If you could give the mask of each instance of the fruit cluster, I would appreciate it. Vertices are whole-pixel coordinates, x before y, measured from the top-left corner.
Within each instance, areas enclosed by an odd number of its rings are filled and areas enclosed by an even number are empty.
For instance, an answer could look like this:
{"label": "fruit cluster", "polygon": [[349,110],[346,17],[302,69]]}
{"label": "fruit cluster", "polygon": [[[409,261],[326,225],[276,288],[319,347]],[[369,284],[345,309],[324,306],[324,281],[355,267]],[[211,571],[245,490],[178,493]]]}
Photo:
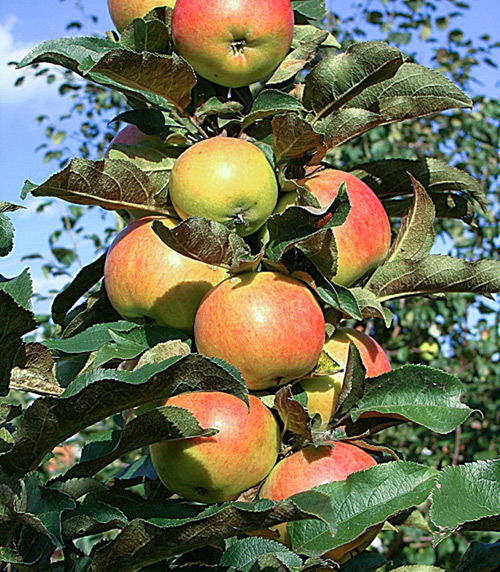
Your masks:
{"label": "fruit cluster", "polygon": [[[151,446],[151,458],[161,481],[172,491],[191,500],[211,503],[232,500],[264,481],[257,495],[277,501],[320,484],[345,479],[350,473],[374,466],[374,459],[361,448],[341,441],[306,447],[280,459],[282,431],[274,413],[258,398],[285,384],[300,385],[307,397],[308,413],[320,416],[323,429],[335,414],[351,342],[357,347],[368,376],[377,376],[391,369],[386,356],[375,340],[359,330],[339,327],[325,340],[325,309],[305,281],[274,270],[251,271],[230,275],[227,270],[185,256],[167,246],[151,228],[156,219],[169,228],[192,216],[213,220],[262,247],[270,240],[266,223],[270,216],[297,204],[297,191],[280,192],[276,173],[263,152],[249,140],[219,136],[203,140],[184,150],[174,164],[169,181],[169,199],[178,217],[142,216],[127,226],[115,239],[106,257],[103,283],[112,306],[127,320],[145,320],[180,330],[193,338],[196,350],[203,356],[221,358],[239,370],[250,391],[248,407],[241,399],[223,392],[185,393],[169,398],[167,404],[188,409],[204,428],[217,428],[217,435],[159,442]],[[171,17],[174,46],[200,76],[232,89],[263,79],[277,67],[290,48],[293,31],[293,12],[290,0],[264,0],[244,2],[177,0]],[[296,182],[323,210],[329,207],[345,183],[350,209],[346,221],[332,230],[338,253],[336,270],[326,277],[334,283],[349,287],[384,261],[389,250],[391,235],[387,214],[374,192],[357,177],[337,169],[308,168]],[[165,0],[142,2],[108,0],[111,14],[119,30]],[[379,528],[325,555],[342,562],[352,551],[369,545]],[[135,127],[127,126],[110,144],[135,145],[148,138]],[[313,374],[323,351],[340,365],[341,371],[332,375]],[[285,524],[276,531],[261,531],[289,545]],[[202,20],[199,12],[210,9],[219,18]]]}

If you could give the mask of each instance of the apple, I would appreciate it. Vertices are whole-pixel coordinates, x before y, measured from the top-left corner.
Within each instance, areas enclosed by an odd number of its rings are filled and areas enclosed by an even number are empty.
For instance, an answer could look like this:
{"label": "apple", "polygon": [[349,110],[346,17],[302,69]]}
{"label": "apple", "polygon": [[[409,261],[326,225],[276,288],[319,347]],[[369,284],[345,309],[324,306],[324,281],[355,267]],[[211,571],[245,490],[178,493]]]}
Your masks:
{"label": "apple", "polygon": [[198,142],[182,153],[175,163],[171,173],[169,184],[169,194],[174,208],[180,217],[184,219],[194,215],[225,224],[228,228],[233,229],[241,236],[246,236],[254,232],[263,225],[276,206],[278,194],[277,180],[273,169],[263,152],[250,142],[240,139],[218,136]]}
{"label": "apple", "polygon": [[[277,501],[326,483],[344,480],[352,473],[369,468],[377,464],[373,458],[363,450],[353,445],[343,442],[327,442],[327,444],[317,447],[311,445],[281,460],[273,469],[260,489],[259,497]],[[382,526],[376,526],[368,529],[359,537],[351,542],[326,552],[322,557],[333,559],[339,563],[343,563],[356,553],[369,546]],[[277,531],[280,537],[276,539],[290,547],[291,543],[287,528],[287,523],[283,523],[269,530],[275,531],[273,536],[265,531],[259,532],[258,535],[275,537]]]}
{"label": "apple", "polygon": [[174,7],[175,0],[108,0],[108,7],[111,18],[117,29],[121,33],[131,21],[137,18],[141,18],[154,8],[162,6]]}
{"label": "apple", "polygon": [[179,54],[188,61],[199,75],[219,85],[234,88],[245,86],[263,79],[275,70],[288,53],[292,42],[294,25],[293,9],[290,0],[260,0],[251,2],[247,0],[177,0],[172,17],[172,35],[175,47]]}
{"label": "apple", "polygon": [[216,428],[219,432],[211,437],[199,437],[159,442],[150,446],[152,462],[160,478],[168,489],[190,500],[212,503],[234,500],[244,491],[260,483],[268,474],[276,462],[280,446],[280,429],[274,415],[257,397],[249,395],[249,407],[240,399],[230,394],[218,392],[196,392],[182,394],[169,398],[165,404],[187,409],[194,415],[203,428]]}
{"label": "apple", "polygon": [[275,387],[308,374],[315,366],[321,353],[325,336],[325,320],[320,306],[314,295],[303,282],[278,272],[247,272],[224,280],[204,297],[196,315],[194,330],[195,343],[200,354],[223,359],[239,369],[249,389],[258,390]]}
{"label": "apple", "polygon": [[[359,351],[362,362],[366,370],[367,377],[375,377],[391,370],[389,361],[384,351],[375,339],[364,332],[351,328],[337,328],[333,335],[327,340],[324,346],[324,351],[330,356],[344,369],[347,363],[349,343],[353,343]],[[326,427],[328,422],[335,412],[342,387],[345,373],[341,371],[332,375],[327,375],[316,378],[302,379],[300,384],[307,394],[307,407],[310,414],[319,413],[322,419],[322,427]]]}
{"label": "apple", "polygon": [[[309,176],[297,181],[315,196],[323,208],[331,204],[337,195],[340,185],[345,181],[351,209],[345,222],[341,226],[332,228],[336,243],[338,254],[338,267],[336,273],[327,277],[338,285],[350,286],[367,273],[382,264],[388,253],[391,241],[391,230],[388,216],[381,202],[371,188],[358,178],[344,171],[333,169],[326,169],[319,171],[315,170]],[[291,193],[295,198],[295,192]]]}
{"label": "apple", "polygon": [[141,131],[140,131],[138,127],[132,124],[130,124],[118,131],[110,142],[104,154],[104,158],[108,158],[110,152],[115,144],[130,145],[138,145],[143,142],[148,141],[152,143],[159,144],[160,141],[158,137],[147,135]]}
{"label": "apple", "polygon": [[152,222],[157,219],[171,229],[179,222],[166,217],[144,217],[130,224],[117,235],[108,252],[104,268],[104,285],[109,299],[115,310],[125,318],[134,321],[150,321],[157,324],[173,327],[188,333],[192,332],[196,311],[203,297],[210,289],[228,276],[227,272],[222,268],[210,266],[182,255],[167,246],[152,230]]}

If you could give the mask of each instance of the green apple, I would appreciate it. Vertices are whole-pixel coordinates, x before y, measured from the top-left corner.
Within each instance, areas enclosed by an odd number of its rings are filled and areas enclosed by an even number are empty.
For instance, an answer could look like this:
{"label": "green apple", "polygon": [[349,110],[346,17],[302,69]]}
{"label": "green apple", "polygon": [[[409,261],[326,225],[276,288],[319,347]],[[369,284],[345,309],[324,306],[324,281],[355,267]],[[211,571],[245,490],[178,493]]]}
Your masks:
{"label": "green apple", "polygon": [[290,0],[260,0],[256,1],[242,0],[177,0],[172,17],[172,34],[175,47],[179,54],[188,61],[199,75],[222,86],[237,88],[262,80],[275,70],[288,53],[292,42],[294,23],[293,9]]}
{"label": "green apple", "polygon": [[278,193],[276,177],[273,169],[263,152],[250,142],[241,139],[218,136],[198,142],[181,154],[172,169],[169,185],[169,195],[175,210],[182,219],[192,216],[198,216],[221,223],[234,230],[241,236],[246,236],[258,230],[265,222],[276,206]]}
{"label": "green apple", "polygon": [[174,7],[175,0],[108,0],[108,8],[112,19],[118,31],[121,33],[131,21],[137,18],[141,18],[154,8],[162,6]]}
{"label": "green apple", "polygon": [[262,390],[278,386],[306,375],[314,368],[322,351],[325,335],[325,323],[322,310],[314,295],[305,284],[296,279],[277,272],[247,272],[225,280],[207,294],[200,305],[195,319],[194,338],[199,353],[206,356],[222,358],[239,369],[250,390]]}
{"label": "green apple", "polygon": [[150,447],[153,464],[160,478],[168,489],[188,499],[210,503],[234,500],[243,492],[261,482],[268,474],[276,462],[280,446],[280,428],[272,412],[255,396],[249,395],[249,407],[240,399],[230,394],[218,392],[196,392],[181,394],[168,399],[165,404],[185,408],[193,414],[203,428],[215,428],[219,432],[211,437],[199,437],[159,442]]}
{"label": "green apple", "polygon": [[160,220],[169,228],[175,227],[179,222],[165,217],[144,217],[130,224],[118,234],[108,252],[104,268],[104,285],[109,299],[115,310],[125,318],[134,321],[150,321],[157,324],[170,326],[188,333],[192,333],[196,311],[203,297],[210,289],[228,276],[224,269],[208,265],[182,255],[167,246],[152,230],[153,220]]}

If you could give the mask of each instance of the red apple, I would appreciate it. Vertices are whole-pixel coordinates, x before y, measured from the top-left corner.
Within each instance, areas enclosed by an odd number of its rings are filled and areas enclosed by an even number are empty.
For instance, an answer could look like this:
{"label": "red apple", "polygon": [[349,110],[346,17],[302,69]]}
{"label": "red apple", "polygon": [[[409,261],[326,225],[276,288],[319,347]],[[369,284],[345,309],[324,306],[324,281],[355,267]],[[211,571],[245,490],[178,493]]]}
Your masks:
{"label": "red apple", "polygon": [[280,446],[280,431],[279,426],[271,411],[255,396],[249,395],[250,408],[240,399],[230,394],[217,392],[198,392],[181,394],[168,399],[165,404],[187,409],[195,416],[203,428],[216,428],[219,432],[211,437],[199,437],[159,442],[150,447],[152,460],[159,477],[168,489],[188,499],[210,503],[234,500],[243,492],[261,482],[268,474],[276,462]]}
{"label": "red apple", "polygon": [[104,154],[104,158],[108,158],[111,150],[115,144],[130,145],[138,145],[146,141],[158,144],[160,141],[158,137],[150,136],[140,131],[138,127],[132,124],[130,124],[118,131],[109,144]]}
{"label": "red apple", "polygon": [[173,206],[180,217],[198,216],[224,224],[242,236],[251,234],[263,225],[276,206],[278,191],[274,170],[261,150],[250,142],[241,139],[218,136],[198,142],[181,154],[175,163],[170,176],[169,193]]}
{"label": "red apple", "polygon": [[351,207],[349,214],[343,225],[333,228],[338,254],[338,265],[337,272],[333,275],[328,277],[334,282],[341,285],[350,286],[368,272],[378,267],[385,259],[389,251],[391,240],[391,229],[387,214],[381,202],[371,188],[358,178],[346,172],[333,169],[326,169],[318,172],[314,172],[309,176],[297,182],[307,188],[317,199],[322,207],[330,205],[336,196],[340,185],[345,181],[347,188],[347,193]]}
{"label": "red apple", "polygon": [[[326,483],[344,480],[352,473],[370,468],[376,464],[373,458],[363,450],[353,445],[342,442],[331,442],[332,448],[328,445],[317,447],[309,446],[281,460],[274,468],[266,479],[259,493],[259,497],[278,501],[320,485]],[[326,558],[330,558],[340,563],[344,562],[352,556],[351,551],[359,552],[368,546],[381,528],[377,526],[369,529],[352,542],[335,548],[323,555]],[[286,523],[271,529],[279,533],[279,540],[288,546],[292,545],[287,530]],[[261,535],[266,536],[265,532]]]}
{"label": "red apple", "polygon": [[289,51],[293,36],[294,18],[291,0],[176,0],[172,18],[172,34],[175,47],[179,54],[187,60],[198,74],[207,79],[221,85],[234,88],[245,86],[263,79],[275,70]]}
{"label": "red apple", "polygon": [[110,301],[115,310],[125,318],[133,321],[148,320],[158,324],[173,327],[188,333],[192,332],[195,314],[204,295],[214,286],[228,276],[226,271],[186,257],[169,248],[152,230],[153,221],[158,219],[171,229],[179,222],[165,217],[145,217],[130,224],[116,237],[107,254],[104,270],[104,285]]}
{"label": "red apple", "polygon": [[207,294],[200,306],[195,319],[194,336],[199,354],[222,358],[239,369],[250,390],[261,390],[279,385],[304,376],[315,367],[323,346],[325,333],[325,322],[321,308],[314,295],[304,283],[278,272],[248,272],[225,280]]}
{"label": "red apple", "polygon": [[[367,377],[375,377],[391,370],[389,361],[384,351],[375,339],[361,331],[351,328],[338,328],[326,342],[323,350],[329,355],[344,369],[347,363],[349,342],[353,342],[360,352],[361,360],[366,370]],[[322,419],[322,427],[326,426],[335,412],[342,387],[345,373],[342,371],[336,374],[300,380],[301,386],[306,391],[308,412],[312,414],[319,413]]]}
{"label": "red apple", "polygon": [[121,33],[131,21],[137,18],[141,18],[154,8],[161,6],[168,6],[173,8],[176,0],[108,0],[108,8],[112,19],[118,31]]}

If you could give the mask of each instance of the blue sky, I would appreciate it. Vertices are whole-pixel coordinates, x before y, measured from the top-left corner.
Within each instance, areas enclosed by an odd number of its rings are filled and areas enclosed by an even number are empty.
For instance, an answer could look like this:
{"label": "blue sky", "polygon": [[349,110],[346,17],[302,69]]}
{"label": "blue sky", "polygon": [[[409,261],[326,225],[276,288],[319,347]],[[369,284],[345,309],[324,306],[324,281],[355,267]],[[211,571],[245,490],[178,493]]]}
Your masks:
{"label": "blue sky", "polygon": [[[72,35],[103,34],[113,26],[108,13],[106,0],[83,0],[84,14],[76,6],[77,0],[0,0],[0,130],[1,134],[0,171],[2,175],[2,194],[0,200],[20,203],[19,195],[25,178],[37,183],[44,181],[58,169],[55,163],[43,164],[43,154],[34,150],[45,141],[42,127],[36,124],[35,118],[44,112],[55,120],[69,104],[69,99],[59,97],[56,85],[48,86],[45,81],[28,78],[20,88],[15,88],[13,84],[19,72],[7,67],[8,61],[19,60],[34,46],[46,40],[71,35],[64,29],[68,22],[83,19],[84,29],[71,31]],[[47,290],[50,286],[61,287],[68,279],[62,278],[48,282],[43,279],[39,266],[36,262],[19,262],[22,256],[35,252],[49,255],[47,237],[55,225],[54,219],[60,218],[66,205],[57,203],[41,215],[34,213],[39,200],[32,198],[23,203],[28,209],[11,215],[16,231],[15,249],[8,257],[0,260],[0,273],[10,277],[16,275],[27,265],[31,266],[36,291]],[[500,0],[470,0],[472,8],[463,24],[474,37],[488,32],[495,40],[500,40],[498,25],[500,21]],[[486,67],[481,76],[485,93],[498,98],[500,90],[500,72]],[[338,11],[345,13],[352,7],[354,0],[330,0]],[[85,220],[89,228],[104,224],[96,212]],[[424,64],[430,53],[421,52],[418,60]],[[91,252],[82,252],[84,262],[90,262]],[[90,15],[97,15],[98,24],[92,22]]]}

